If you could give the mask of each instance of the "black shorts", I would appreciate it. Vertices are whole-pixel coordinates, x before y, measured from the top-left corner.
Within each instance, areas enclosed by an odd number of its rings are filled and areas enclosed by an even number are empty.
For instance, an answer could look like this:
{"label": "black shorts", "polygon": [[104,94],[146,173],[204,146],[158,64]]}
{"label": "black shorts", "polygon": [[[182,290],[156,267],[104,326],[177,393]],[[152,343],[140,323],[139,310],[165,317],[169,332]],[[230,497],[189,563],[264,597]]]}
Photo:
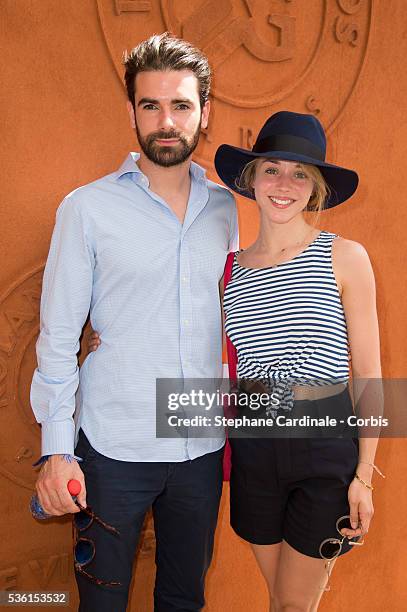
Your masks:
{"label": "black shorts", "polygon": [[[353,478],[358,461],[358,441],[348,435],[341,438],[233,438],[229,440],[232,451],[232,464],[230,486],[231,526],[239,536],[253,544],[269,545],[285,541],[298,551],[310,557],[320,558],[319,551],[320,543],[326,538],[339,537],[336,527],[337,518],[349,514],[348,488]],[[349,412],[349,396],[347,391],[336,396],[317,401],[318,404],[330,402],[335,404],[335,411],[343,405],[343,410]],[[293,413],[299,403],[303,414],[305,403],[316,403],[300,401],[294,404]],[[345,540],[341,555],[352,548]]]}

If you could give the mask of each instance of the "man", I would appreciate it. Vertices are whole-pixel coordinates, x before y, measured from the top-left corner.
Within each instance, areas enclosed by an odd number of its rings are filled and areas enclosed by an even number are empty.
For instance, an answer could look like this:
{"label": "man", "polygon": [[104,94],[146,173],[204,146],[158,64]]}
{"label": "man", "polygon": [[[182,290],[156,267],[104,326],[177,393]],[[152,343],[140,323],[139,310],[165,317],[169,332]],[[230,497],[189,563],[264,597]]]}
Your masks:
{"label": "man", "polygon": [[[126,611],[134,555],[145,513],[152,505],[157,543],[155,611],[200,610],[204,605],[204,580],[213,552],[213,539],[221,493],[223,438],[157,438],[155,434],[155,386],[157,378],[217,378],[221,371],[221,315],[218,284],[222,276],[227,253],[237,246],[237,217],[233,198],[227,190],[207,180],[203,169],[190,161],[202,128],[208,126],[210,71],[206,57],[186,42],[166,34],[153,36],[136,47],[125,60],[129,115],[141,147],[140,154],[130,154],[118,171],[70,193],[60,206],[45,272],[41,305],[41,332],[37,344],[38,366],[33,379],[31,399],[35,416],[42,426],[42,453],[44,462],[37,483],[38,496],[45,512],[55,515],[79,511],[67,491],[67,482],[74,477],[83,485],[78,501],[120,531],[120,536],[110,533],[94,520],[82,536],[90,539],[94,556],[86,568],[91,580],[76,563],[81,612]],[[81,331],[90,310],[91,326],[99,332],[103,346],[86,358],[79,375],[76,358]],[[115,587],[96,584],[97,580],[119,582]],[[75,396],[79,384],[74,424]]]}

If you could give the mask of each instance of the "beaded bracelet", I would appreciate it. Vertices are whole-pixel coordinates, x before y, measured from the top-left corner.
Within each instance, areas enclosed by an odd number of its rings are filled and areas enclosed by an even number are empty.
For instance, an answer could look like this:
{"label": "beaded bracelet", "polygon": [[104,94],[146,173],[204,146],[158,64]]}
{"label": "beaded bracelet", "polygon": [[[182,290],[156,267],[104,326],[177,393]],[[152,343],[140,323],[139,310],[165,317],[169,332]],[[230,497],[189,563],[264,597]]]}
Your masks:
{"label": "beaded bracelet", "polygon": [[[82,460],[81,458],[74,455],[68,454],[62,454],[63,458],[66,462],[71,463],[75,460],[79,462],[83,461]],[[31,466],[36,467],[48,461],[49,457],[53,456],[51,455],[44,455],[38,460]]]}

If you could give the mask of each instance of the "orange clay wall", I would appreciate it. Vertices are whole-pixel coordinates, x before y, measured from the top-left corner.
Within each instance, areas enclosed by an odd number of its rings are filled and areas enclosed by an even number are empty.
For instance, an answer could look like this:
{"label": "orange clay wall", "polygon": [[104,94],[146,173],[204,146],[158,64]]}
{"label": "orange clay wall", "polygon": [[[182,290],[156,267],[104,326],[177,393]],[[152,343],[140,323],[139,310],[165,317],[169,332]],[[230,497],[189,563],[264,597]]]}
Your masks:
{"label": "orange clay wall", "polygon": [[[0,269],[0,452],[1,522],[0,590],[68,590],[71,594],[70,610],[76,610],[77,597],[71,562],[71,532],[68,518],[39,525],[28,514],[28,503],[36,477],[31,464],[40,452],[40,432],[29,406],[29,386],[35,362],[34,347],[37,334],[41,279],[57,206],[67,192],[117,168],[129,150],[138,148],[129,126],[120,63],[122,52],[151,34],[169,29],[205,50],[215,70],[210,127],[202,136],[196,158],[216,181],[212,160],[217,146],[224,141],[248,148],[267,115],[282,109],[315,113],[327,128],[329,160],[356,169],[362,178],[359,190],[351,201],[324,215],[320,226],[363,243],[371,256],[377,281],[384,376],[398,379],[407,375],[405,350],[407,322],[405,257],[407,221],[406,21],[407,3],[401,0],[153,0],[2,0],[0,8],[2,46],[1,65],[1,167],[2,171]],[[406,493],[407,451],[405,439],[382,440],[376,461],[388,477],[376,482],[374,522],[364,547],[347,556],[335,567],[332,592],[326,594],[320,609],[332,612],[355,610],[360,612],[405,611],[407,598]],[[213,563],[207,581],[207,611],[266,611],[266,590],[247,545],[236,537],[228,525],[228,488],[225,484]],[[152,611],[152,590],[154,579],[154,535],[151,519],[146,525],[135,571],[130,610],[144,612]],[[258,219],[255,204],[242,199],[238,204],[243,248],[256,237]]]}

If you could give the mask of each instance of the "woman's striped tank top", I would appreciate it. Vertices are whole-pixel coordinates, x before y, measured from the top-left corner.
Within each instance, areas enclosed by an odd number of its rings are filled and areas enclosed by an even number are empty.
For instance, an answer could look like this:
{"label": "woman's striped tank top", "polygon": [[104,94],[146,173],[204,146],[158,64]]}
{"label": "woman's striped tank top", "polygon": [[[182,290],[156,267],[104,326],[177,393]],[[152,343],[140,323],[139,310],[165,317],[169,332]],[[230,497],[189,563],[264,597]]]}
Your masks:
{"label": "woman's striped tank top", "polygon": [[224,299],[225,323],[226,332],[237,349],[238,359],[238,378],[259,379],[270,382],[272,386],[333,384],[349,380],[349,354],[346,321],[332,265],[332,245],[336,235],[322,230],[314,241],[301,253],[289,261],[262,269],[243,268],[238,264],[236,253],[232,270],[232,277],[226,288]]}

